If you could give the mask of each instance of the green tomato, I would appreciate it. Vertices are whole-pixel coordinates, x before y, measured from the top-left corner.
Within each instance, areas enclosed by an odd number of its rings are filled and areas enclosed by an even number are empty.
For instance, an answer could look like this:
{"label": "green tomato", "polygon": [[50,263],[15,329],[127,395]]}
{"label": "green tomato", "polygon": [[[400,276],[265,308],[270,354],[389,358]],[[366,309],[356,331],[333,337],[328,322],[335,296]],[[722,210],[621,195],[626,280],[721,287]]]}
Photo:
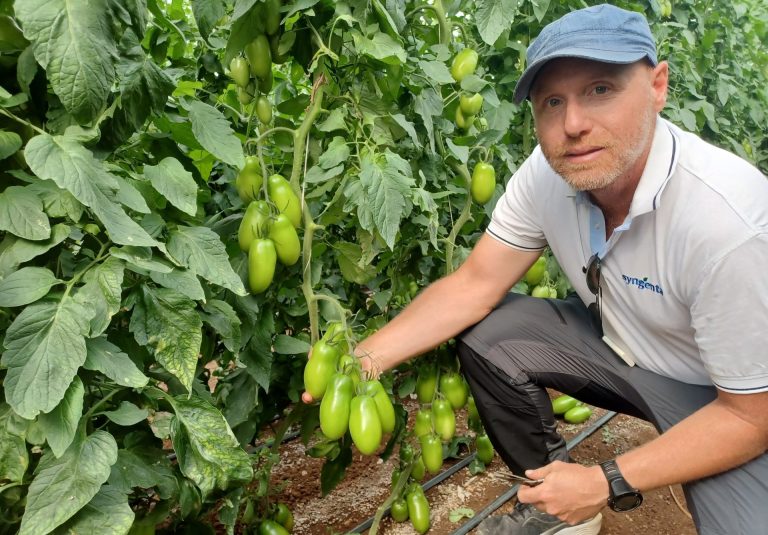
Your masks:
{"label": "green tomato", "polygon": [[247,499],[245,507],[243,513],[241,517],[241,522],[247,525],[253,522],[255,515],[253,500]]}
{"label": "green tomato", "polygon": [[376,380],[370,380],[363,383],[363,391],[372,397],[375,401],[380,420],[383,433],[390,433],[394,431],[396,418],[394,407],[390,398],[380,381]]}
{"label": "green tomato", "polygon": [[587,406],[582,404],[574,407],[565,412],[564,417],[565,421],[572,424],[579,424],[584,422],[590,418],[592,414],[592,410]]}
{"label": "green tomato", "polygon": [[485,433],[477,435],[476,442],[477,458],[486,465],[490,464],[494,457],[494,450],[490,438]]}
{"label": "green tomato", "polygon": [[407,464],[413,460],[414,454],[413,446],[408,442],[403,441],[400,446],[399,457],[402,463]]}
{"label": "green tomato", "polygon": [[407,494],[406,499],[409,517],[414,528],[419,534],[423,534],[430,530],[430,513],[429,504],[420,486],[418,491],[412,490]]}
{"label": "green tomato", "polygon": [[377,450],[381,442],[382,436],[382,427],[375,400],[369,395],[364,394],[353,397],[351,404],[349,428],[352,439],[359,452],[365,455],[371,455]]}
{"label": "green tomato", "polygon": [[278,503],[274,515],[274,520],[284,527],[288,532],[292,531],[295,522],[293,513],[287,505],[283,503]]}
{"label": "green tomato", "polygon": [[560,395],[552,401],[552,407],[554,415],[562,415],[572,408],[576,406],[579,402],[578,400],[569,395]]}
{"label": "green tomato", "polygon": [[349,345],[347,339],[347,333],[343,331],[341,322],[330,322],[322,338],[329,343],[336,346],[340,353],[349,353]]}
{"label": "green tomato", "polygon": [[409,515],[408,506],[405,499],[401,498],[397,498],[392,504],[390,514],[394,521],[399,522],[403,522],[409,519]]}
{"label": "green tomato", "polygon": [[281,14],[280,16],[281,0],[265,0],[265,17],[264,21],[265,31],[268,35],[275,35],[280,28]]}
{"label": "green tomato", "polygon": [[271,68],[271,53],[268,40],[265,34],[259,35],[245,47],[245,53],[250,65],[251,73],[255,76],[260,79],[266,78]]}
{"label": "green tomato", "polygon": [[[259,92],[265,95],[271,91],[274,81],[272,70],[270,70],[268,74],[265,78],[261,78],[257,79],[258,81],[257,85]],[[271,108],[270,110],[270,117],[271,115]],[[266,121],[268,122],[264,124],[266,124],[270,121]]]}
{"label": "green tomato", "polygon": [[270,198],[280,212],[286,214],[295,228],[299,228],[301,221],[301,206],[298,198],[291,187],[290,183],[281,175],[275,174],[268,178],[268,189]]}
{"label": "green tomato", "polygon": [[261,167],[259,157],[254,155],[250,155],[245,157],[245,163],[243,169],[244,170],[261,174]]}
{"label": "green tomato", "polygon": [[289,535],[289,531],[276,521],[272,520],[265,520],[259,525],[259,529],[258,531],[259,535]]}
{"label": "green tomato", "polygon": [[468,396],[468,390],[461,375],[455,372],[442,374],[439,381],[440,387],[440,391],[449,402],[453,409],[457,410],[464,406],[467,402]]}
{"label": "green tomato", "polygon": [[260,122],[266,125],[270,123],[272,119],[272,107],[269,101],[266,96],[262,95],[257,98],[256,104],[256,114]]}
{"label": "green tomato", "polygon": [[437,399],[433,402],[432,409],[434,417],[434,424],[435,432],[440,436],[443,441],[447,442],[451,440],[455,434],[456,424],[455,414],[450,402],[446,399]]}
{"label": "green tomato", "polygon": [[299,259],[301,252],[301,246],[296,229],[288,218],[287,214],[281,213],[276,218],[272,224],[269,233],[269,237],[274,241],[278,258],[282,264],[289,266],[294,265]]}
{"label": "green tomato", "polygon": [[546,268],[547,264],[545,256],[540,256],[527,271],[524,277],[525,282],[530,286],[534,286],[540,283],[546,272]]}
{"label": "green tomato", "polygon": [[417,377],[416,388],[417,397],[420,403],[431,403],[435,395],[437,387],[437,373],[435,368],[431,366],[427,366],[420,369]]}
{"label": "green tomato", "polygon": [[533,297],[542,298],[549,298],[550,296],[549,286],[542,285],[538,285],[533,288],[531,294]]}
{"label": "green tomato", "polygon": [[549,290],[550,295],[549,296],[550,298],[555,299],[558,297],[558,293],[556,288],[554,287],[550,287]]}
{"label": "green tomato", "polygon": [[237,86],[237,95],[238,101],[242,104],[246,105],[252,102],[254,97],[257,93],[256,87],[253,83],[249,83],[246,87]]}
{"label": "green tomato", "polygon": [[414,434],[418,437],[428,434],[431,434],[433,430],[433,413],[431,409],[423,408],[418,410],[415,416],[414,430]]}
{"label": "green tomato", "polygon": [[319,418],[321,431],[328,439],[337,440],[346,434],[349,425],[351,401],[354,395],[354,387],[352,379],[343,373],[337,373],[332,376],[321,401]]}
{"label": "green tomato", "polygon": [[314,344],[311,355],[306,364],[304,370],[304,382],[305,390],[316,400],[320,400],[325,393],[331,378],[336,372],[339,355],[337,349],[322,340],[320,340]]}
{"label": "green tomato", "polygon": [[249,65],[246,59],[238,56],[232,59],[230,63],[230,76],[240,89],[248,86],[250,79]]}
{"label": "green tomato", "polygon": [[264,201],[252,201],[248,206],[239,227],[238,234],[238,242],[241,249],[245,252],[249,252],[252,242],[257,238],[262,238],[267,236],[269,232],[270,220],[270,212],[268,204]]}
{"label": "green tomato", "polygon": [[338,367],[341,372],[346,374],[352,379],[354,387],[356,389],[361,380],[360,373],[360,365],[358,359],[348,353],[343,353],[339,360]]}
{"label": "green tomato", "polygon": [[417,481],[421,481],[424,477],[426,473],[426,469],[422,455],[420,454],[416,459],[413,464],[411,473],[411,477]]}
{"label": "green tomato", "polygon": [[246,203],[257,199],[263,184],[263,178],[257,168],[256,170],[245,167],[238,173],[235,182],[235,187],[241,200]]}
{"label": "green tomato", "polygon": [[467,76],[474,73],[476,68],[479,56],[475,50],[471,48],[463,48],[454,58],[450,70],[452,76],[456,82],[460,82]]}
{"label": "green tomato", "polygon": [[483,96],[479,93],[475,93],[474,95],[470,96],[462,94],[460,98],[460,109],[464,116],[474,116],[481,110],[483,102]]}
{"label": "green tomato", "polygon": [[280,54],[280,46],[281,36],[280,32],[270,36],[269,40],[271,55],[272,62],[275,64],[282,64],[289,58],[290,46],[284,53]]}
{"label": "green tomato", "polygon": [[495,170],[493,166],[485,162],[478,162],[475,166],[473,170],[470,190],[473,200],[479,204],[486,204],[492,197],[495,190],[496,183],[495,178]]}
{"label": "green tomato", "polygon": [[456,109],[455,114],[455,123],[459,129],[464,130],[468,130],[472,123],[474,119],[474,115],[464,115],[459,105]]}
{"label": "green tomato", "polygon": [[479,413],[473,396],[470,395],[468,398],[468,419],[471,420],[480,421]]}
{"label": "green tomato", "polygon": [[249,250],[248,276],[251,292],[255,294],[264,292],[269,286],[273,280],[276,264],[277,257],[274,242],[267,238],[257,238],[252,241]]}
{"label": "green tomato", "polygon": [[442,444],[439,436],[433,433],[422,435],[419,439],[422,452],[422,458],[426,469],[430,474],[434,474],[438,472],[442,466],[443,460],[443,455]]}

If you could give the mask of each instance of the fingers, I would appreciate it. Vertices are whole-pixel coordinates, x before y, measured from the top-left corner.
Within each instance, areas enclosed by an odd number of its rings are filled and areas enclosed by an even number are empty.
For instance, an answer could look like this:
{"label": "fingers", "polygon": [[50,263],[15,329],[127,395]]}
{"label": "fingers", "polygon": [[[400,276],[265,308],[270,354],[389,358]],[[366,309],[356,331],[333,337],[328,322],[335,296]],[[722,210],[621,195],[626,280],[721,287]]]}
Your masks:
{"label": "fingers", "polygon": [[314,400],[311,395],[307,392],[306,391],[302,393],[301,397],[302,401],[306,404],[310,404],[314,402]]}

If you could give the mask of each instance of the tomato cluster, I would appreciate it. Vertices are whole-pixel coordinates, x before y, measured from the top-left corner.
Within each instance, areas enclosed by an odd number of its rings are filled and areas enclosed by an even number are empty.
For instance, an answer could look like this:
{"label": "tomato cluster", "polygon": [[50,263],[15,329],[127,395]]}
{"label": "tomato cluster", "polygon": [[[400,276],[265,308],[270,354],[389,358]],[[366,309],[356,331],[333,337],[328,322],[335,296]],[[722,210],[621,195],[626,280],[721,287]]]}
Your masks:
{"label": "tomato cluster", "polygon": [[[288,506],[281,502],[271,506],[266,517],[261,519],[256,525],[255,530],[248,532],[260,535],[288,535],[292,532],[295,522],[294,515]],[[246,525],[250,525],[255,523],[257,517],[253,499],[247,499],[241,517],[241,522]]]}

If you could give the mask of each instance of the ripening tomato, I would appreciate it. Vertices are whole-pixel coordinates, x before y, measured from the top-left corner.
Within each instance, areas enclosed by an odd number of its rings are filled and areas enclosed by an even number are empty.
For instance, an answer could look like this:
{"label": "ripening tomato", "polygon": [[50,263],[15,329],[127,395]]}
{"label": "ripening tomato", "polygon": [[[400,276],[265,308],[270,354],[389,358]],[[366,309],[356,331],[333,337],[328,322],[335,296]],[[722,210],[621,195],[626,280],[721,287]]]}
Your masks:
{"label": "ripening tomato", "polygon": [[427,499],[419,485],[416,485],[411,487],[406,497],[409,517],[414,528],[419,534],[423,534],[430,530],[430,511]]}
{"label": "ripening tomato", "polygon": [[460,98],[460,109],[465,117],[476,115],[481,110],[483,102],[483,96],[479,93],[475,93],[474,95],[470,96],[462,94]]}
{"label": "ripening tomato", "polygon": [[259,535],[289,535],[289,531],[280,524],[273,520],[263,520],[259,526],[259,530],[258,531]]}
{"label": "ripening tomato", "polygon": [[349,425],[351,401],[354,395],[354,387],[352,379],[343,373],[337,373],[331,377],[321,402],[319,416],[321,430],[328,439],[337,440],[346,434]]}
{"label": "ripening tomato", "polygon": [[422,457],[426,469],[429,473],[434,474],[438,472],[442,466],[443,458],[442,444],[440,438],[437,434],[431,433],[421,436],[419,439],[422,452]]}
{"label": "ripening tomato", "polygon": [[350,411],[349,430],[353,441],[358,450],[365,455],[371,455],[377,450],[381,442],[382,436],[382,427],[375,400],[370,395],[363,394],[355,396],[352,400]]}
{"label": "ripening tomato", "polygon": [[268,204],[264,201],[252,201],[248,206],[241,222],[238,232],[238,242],[241,249],[245,252],[249,252],[252,243],[254,239],[267,237],[269,232],[270,218],[270,212]]}
{"label": "ripening tomato", "polygon": [[409,516],[408,507],[405,499],[401,498],[397,498],[392,504],[390,513],[394,521],[399,522],[403,522],[408,520]]}
{"label": "ripening tomato", "polygon": [[467,403],[468,394],[468,390],[461,375],[455,372],[451,372],[442,374],[439,381],[440,387],[440,391],[449,402],[454,410],[458,410]]}
{"label": "ripening tomato", "polygon": [[281,213],[285,213],[295,228],[299,228],[301,221],[301,205],[289,182],[285,178],[278,174],[274,174],[268,178],[268,190],[270,199]]}
{"label": "ripening tomato", "polygon": [[249,284],[252,293],[260,293],[265,291],[269,286],[273,280],[276,264],[277,257],[274,242],[267,238],[257,238],[252,241],[249,250],[248,274]]}
{"label": "ripening tomato", "polygon": [[417,397],[420,403],[431,403],[435,395],[437,387],[437,373],[435,368],[431,366],[426,366],[421,368],[417,376],[416,389]]}
{"label": "ripening tomato", "polygon": [[268,73],[271,69],[271,53],[268,40],[265,34],[259,35],[245,47],[245,53],[250,65],[251,73],[258,78],[262,79],[267,77]]}
{"label": "ripening tomato", "polygon": [[569,410],[577,405],[579,402],[578,400],[569,395],[564,395],[559,396],[552,401],[552,407],[554,415],[560,415],[565,414]]}
{"label": "ripening tomato", "polygon": [[490,464],[492,462],[494,455],[494,450],[490,438],[484,433],[476,436],[476,442],[477,458],[486,465]]}
{"label": "ripening tomato", "polygon": [[415,415],[414,434],[418,437],[428,434],[431,434],[433,430],[433,414],[431,409],[425,408],[420,408]]}
{"label": "ripening tomato", "polygon": [[276,510],[273,516],[275,521],[276,521],[281,525],[288,531],[292,531],[295,522],[293,513],[287,505],[281,502],[277,504]]}
{"label": "ripening tomato", "polygon": [[266,96],[262,95],[257,98],[256,104],[256,114],[260,122],[266,125],[270,123],[272,119],[272,106]]}
{"label": "ripening tomato", "polygon": [[527,271],[524,277],[526,283],[530,286],[534,286],[540,283],[546,272],[546,266],[547,264],[545,256],[540,256]]}
{"label": "ripening tomato", "polygon": [[274,241],[278,258],[282,264],[289,266],[294,265],[298,260],[301,254],[301,246],[296,229],[288,218],[286,214],[281,213],[274,220],[269,231],[269,237]]}
{"label": "ripening tomato", "polygon": [[475,50],[471,48],[465,48],[454,56],[450,70],[452,76],[456,82],[460,82],[467,76],[474,73],[476,68],[479,56]]}
{"label": "ripening tomato", "polygon": [[236,85],[242,88],[246,88],[250,80],[250,74],[248,62],[245,58],[237,56],[233,58],[230,63],[230,75]]}
{"label": "ripening tomato", "polygon": [[579,404],[565,412],[564,417],[565,421],[572,424],[579,424],[584,422],[590,418],[592,414],[592,410],[587,406],[583,404]]}
{"label": "ripening tomato", "polygon": [[450,403],[447,399],[441,398],[434,401],[432,405],[432,410],[434,418],[434,427],[435,431],[441,438],[445,442],[449,441],[454,437],[456,426],[456,420],[454,411]]}
{"label": "ripening tomato", "polygon": [[324,395],[331,378],[336,371],[339,357],[338,351],[323,340],[320,340],[313,345],[311,356],[304,368],[304,378],[305,390],[316,400],[320,400]]}
{"label": "ripening tomato", "polygon": [[395,427],[395,414],[394,407],[390,398],[380,381],[376,380],[371,380],[363,382],[362,391],[374,398],[381,423],[383,433],[391,433]]}
{"label": "ripening tomato", "polygon": [[485,162],[478,162],[475,166],[473,170],[470,190],[473,200],[479,204],[486,204],[492,197],[495,190],[496,183],[495,176],[495,170],[493,166]]}

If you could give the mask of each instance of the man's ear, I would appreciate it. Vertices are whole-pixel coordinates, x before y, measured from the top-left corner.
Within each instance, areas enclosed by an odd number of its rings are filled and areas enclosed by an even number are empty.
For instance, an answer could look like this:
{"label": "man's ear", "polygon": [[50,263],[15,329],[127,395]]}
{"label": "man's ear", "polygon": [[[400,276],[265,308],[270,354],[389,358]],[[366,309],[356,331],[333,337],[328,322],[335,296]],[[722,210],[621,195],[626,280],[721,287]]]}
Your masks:
{"label": "man's ear", "polygon": [[651,76],[651,84],[653,95],[654,106],[657,113],[663,109],[666,103],[668,88],[669,66],[667,61],[661,61],[657,66],[652,69]]}

